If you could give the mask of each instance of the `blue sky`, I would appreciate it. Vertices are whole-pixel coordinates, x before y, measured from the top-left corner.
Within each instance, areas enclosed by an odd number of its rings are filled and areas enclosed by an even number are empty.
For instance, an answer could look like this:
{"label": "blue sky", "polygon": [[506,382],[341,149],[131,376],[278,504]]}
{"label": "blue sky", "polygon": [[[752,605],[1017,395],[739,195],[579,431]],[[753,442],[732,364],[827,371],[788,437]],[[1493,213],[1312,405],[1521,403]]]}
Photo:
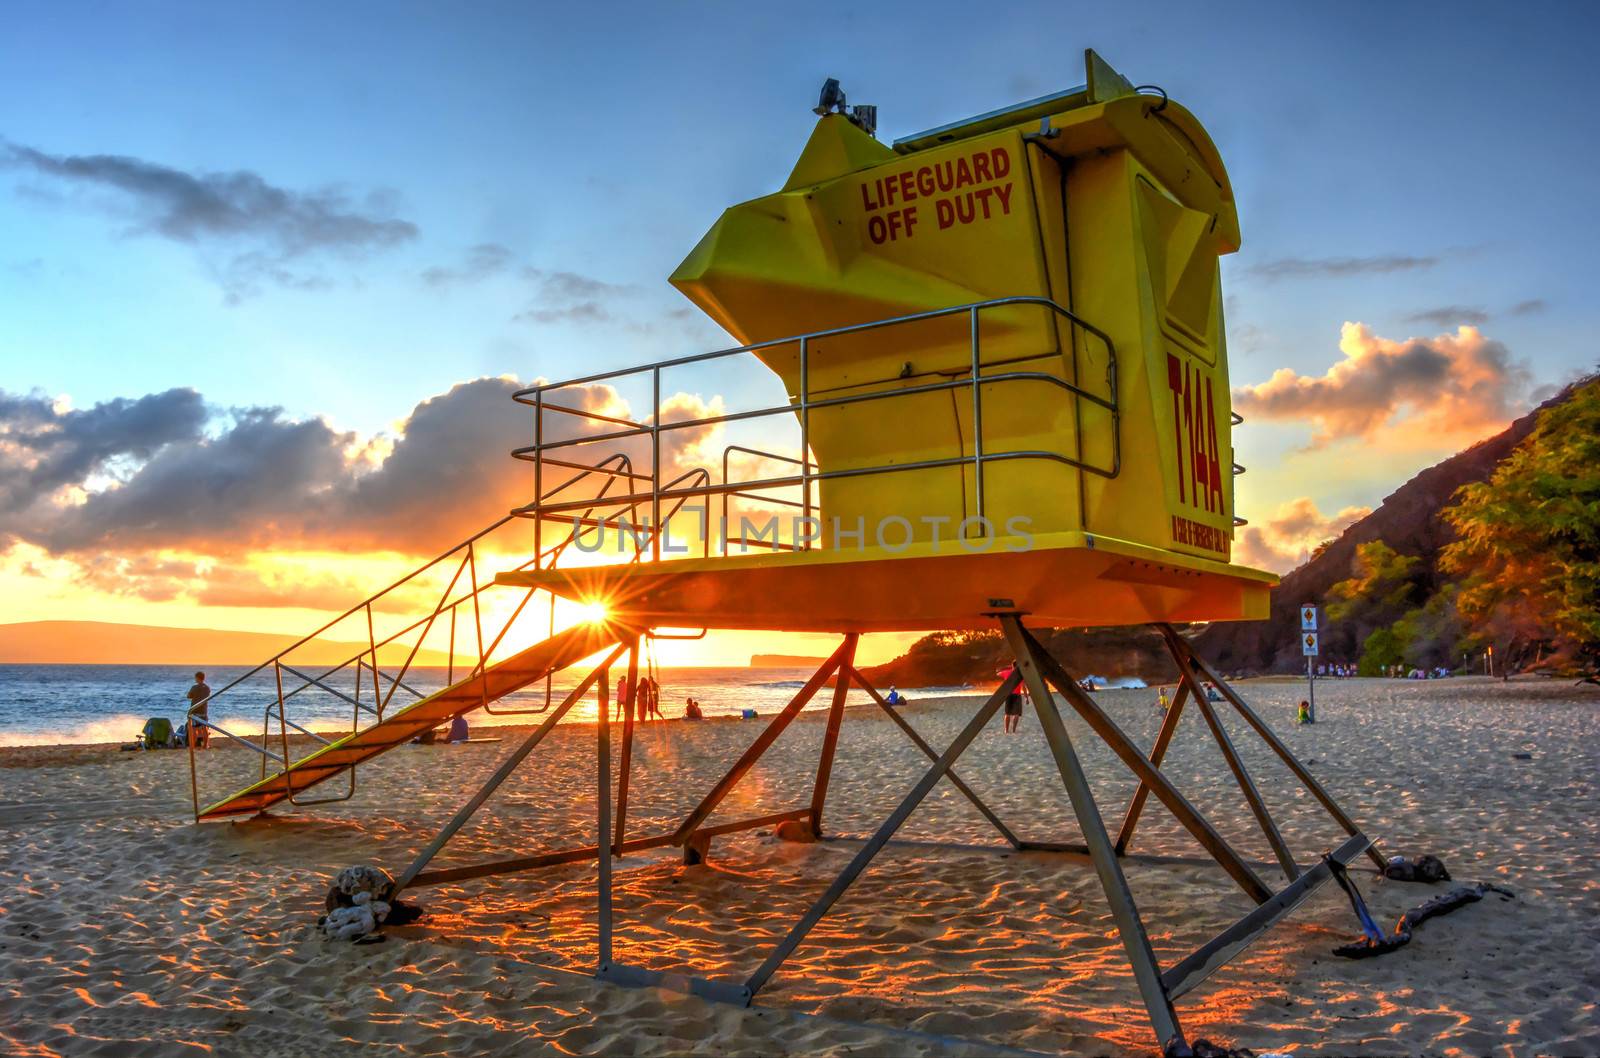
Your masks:
{"label": "blue sky", "polygon": [[[0,46],[0,186],[0,390],[69,397],[75,407],[192,386],[214,407],[271,405],[368,436],[404,418],[417,403],[478,375],[570,377],[724,343],[664,281],[724,206],[778,187],[805,139],[821,79],[839,76],[853,101],[877,103],[884,139],[1078,83],[1087,45],[1136,82],[1158,83],[1202,118],[1222,150],[1238,195],[1245,248],[1225,264],[1234,384],[1263,384],[1280,367],[1318,378],[1340,359],[1340,325],[1357,320],[1385,342],[1439,336],[1471,323],[1526,375],[1520,400],[1595,363],[1594,250],[1600,231],[1590,191],[1600,146],[1585,89],[1597,9],[1583,4],[1178,5],[1057,3],[1002,5],[522,4],[8,4]],[[388,227],[387,234],[295,243],[273,235],[158,230],[124,191],[17,162],[19,149],[47,159],[114,155],[185,174],[253,174],[267,187]],[[1239,432],[1243,514],[1308,497],[1323,514],[1373,504],[1411,473],[1460,446],[1457,435],[1379,445],[1361,432],[1306,451],[1314,426],[1283,417]],[[483,243],[505,248],[504,267],[481,279],[456,281]]]}

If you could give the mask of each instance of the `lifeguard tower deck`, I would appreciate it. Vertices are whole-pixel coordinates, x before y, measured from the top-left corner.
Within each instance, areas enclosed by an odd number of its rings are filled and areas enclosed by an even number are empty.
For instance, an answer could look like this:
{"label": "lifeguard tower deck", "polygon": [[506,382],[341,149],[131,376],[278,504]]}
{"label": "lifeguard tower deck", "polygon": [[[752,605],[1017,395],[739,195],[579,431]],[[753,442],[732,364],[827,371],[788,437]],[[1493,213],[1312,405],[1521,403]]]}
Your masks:
{"label": "lifeguard tower deck", "polygon": [[[261,782],[195,814],[206,819],[257,811],[348,771],[360,761],[602,650],[605,659],[558,705],[547,693],[542,724],[397,880],[398,889],[592,859],[599,863],[600,978],[623,984],[680,984],[708,998],[747,1004],[941,779],[951,779],[1014,848],[1064,848],[1023,842],[950,769],[1018,687],[1027,686],[1072,807],[1103,889],[1162,1050],[1187,1051],[1173,1004],[1363,852],[1383,864],[1370,842],[1248,704],[1197,654],[1173,624],[1266,618],[1273,575],[1232,564],[1235,465],[1218,259],[1240,245],[1233,195],[1218,152],[1194,115],[1163,95],[1142,94],[1089,52],[1084,86],[884,144],[876,139],[872,108],[851,107],[830,81],[811,137],[780,191],[728,209],[674,274],[671,282],[741,343],[732,348],[529,388],[516,395],[531,411],[531,501],[500,524],[532,525],[531,557],[492,580],[523,595],[499,636],[478,631],[478,663],[444,690],[389,710],[407,671],[382,672],[378,642],[356,659],[352,733],[292,762],[284,700],[309,686],[331,691],[332,670],[312,677],[274,658],[280,696],[263,721]],[[789,834],[816,841],[847,689],[863,686],[930,758],[931,767],[823,895],[748,979],[668,975],[616,962],[611,949],[610,859],[629,850],[674,845],[698,863],[717,834],[789,822]],[[630,838],[624,834],[634,716],[625,712],[619,789],[611,797],[608,668],[627,655],[633,689],[641,640],[708,628],[838,633],[840,646],[674,832]],[[428,862],[569,709],[593,688],[600,696],[597,842],[588,847],[429,872]],[[866,631],[998,629],[1018,663],[948,749],[927,747],[855,668],[855,642]],[[1257,907],[1207,945],[1164,972],[1157,964],[1120,864],[1149,795],[1157,797]],[[1149,751],[1139,748],[1029,632],[1029,627],[1154,626],[1181,672],[1178,695]],[[1186,703],[1199,709],[1285,879],[1274,891],[1159,769]],[[751,820],[708,824],[719,804],[814,695],[832,681],[832,700],[812,804]],[[1209,680],[1351,837],[1306,868],[1288,848],[1200,682]],[[1079,715],[1141,782],[1115,837],[1107,828],[1061,717],[1058,700]],[[531,599],[540,594],[604,609],[605,619],[564,631],[497,662],[492,653]],[[469,540],[453,579],[417,640],[448,612],[454,651],[456,615],[488,589]],[[735,408],[686,399],[678,378],[724,379],[746,399]],[[755,367],[779,385],[737,385]],[[283,672],[304,680],[285,696]],[[607,535],[622,551],[605,562]]]}

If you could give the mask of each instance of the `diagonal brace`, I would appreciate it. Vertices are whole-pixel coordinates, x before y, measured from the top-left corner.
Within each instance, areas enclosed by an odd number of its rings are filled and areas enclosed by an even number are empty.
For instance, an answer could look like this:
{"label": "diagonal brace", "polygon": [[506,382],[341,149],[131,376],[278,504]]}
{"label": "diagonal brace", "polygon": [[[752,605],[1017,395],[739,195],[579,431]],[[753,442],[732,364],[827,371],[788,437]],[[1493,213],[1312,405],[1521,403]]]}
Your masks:
{"label": "diagonal brace", "polygon": [[[852,667],[850,671],[853,679],[931,761],[938,761],[939,755],[883,697],[865,678],[858,670]],[[1023,849],[1022,842],[951,768],[946,775],[948,779],[996,829],[1013,848]]]}
{"label": "diagonal brace", "polygon": [[1078,714],[1130,769],[1146,783],[1161,802],[1256,903],[1263,903],[1272,897],[1272,892],[1213,826],[1171,783],[1160,770],[1149,763],[1132,740],[1081,688],[1076,679],[1019,624],[1019,639],[1029,647],[1047,676]]}
{"label": "diagonal brace", "polygon": [[[1054,663],[1027,632],[1016,614],[1001,614],[999,619],[1016,662],[1015,670],[1026,678],[1037,716],[1067,792],[1152,1025],[1163,1054],[1188,1053],[1188,1049],[1135,902],[1088,783],[1041,667]],[[1078,685],[1069,679],[1068,683],[1075,691]]]}
{"label": "diagonal brace", "polygon": [[747,982],[745,986],[751,996],[758,992],[869,864],[942,777],[946,775],[954,762],[977,737],[1021,681],[1020,673],[1013,672],[986,702],[947,749],[840,873],[829,887],[776,946]]}
{"label": "diagonal brace", "polygon": [[[1188,684],[1180,680],[1149,755],[1149,762],[1152,767],[1160,767],[1174,735],[1189,693]],[[1116,842],[1116,850],[1119,856],[1126,854],[1150,791],[1149,785],[1141,780],[1130,803]]]}
{"label": "diagonal brace", "polygon": [[[1350,836],[1358,836],[1361,831],[1325,789],[1255,711],[1214,670],[1187,642],[1183,641],[1168,624],[1157,625],[1174,649],[1181,652],[1188,663],[1205,675],[1309,791]],[[1375,844],[1370,844],[1364,851],[1382,872],[1388,865]]]}
{"label": "diagonal brace", "polygon": [[775,717],[740,758],[682,823],[674,834],[674,844],[682,845],[763,755],[840,665],[851,640],[846,639],[796,694],[789,704]]}
{"label": "diagonal brace", "polygon": [[582,698],[606,670],[613,664],[626,648],[626,644],[619,644],[604,661],[583,680],[522,744],[509,754],[482,788],[449,821],[425,850],[419,854],[397,880],[392,895],[396,895],[407,887],[498,787],[504,782],[574,704]]}

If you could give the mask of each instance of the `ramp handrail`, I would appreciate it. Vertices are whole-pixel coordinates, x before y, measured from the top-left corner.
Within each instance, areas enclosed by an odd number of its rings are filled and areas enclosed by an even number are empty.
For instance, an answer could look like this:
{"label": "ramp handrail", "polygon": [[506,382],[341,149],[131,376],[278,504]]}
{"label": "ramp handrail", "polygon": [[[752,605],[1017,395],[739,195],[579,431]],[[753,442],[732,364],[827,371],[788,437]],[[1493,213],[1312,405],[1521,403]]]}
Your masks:
{"label": "ramp handrail", "polygon": [[[404,690],[418,700],[427,695],[404,681],[437,617],[449,611],[451,628],[447,659],[447,685],[455,684],[457,610],[472,602],[478,657],[467,676],[476,676],[487,668],[490,658],[537,589],[530,589],[485,649],[479,596],[495,583],[492,578],[480,581],[477,571],[478,546],[497,531],[520,518],[507,514],[360,602],[190,706],[185,718],[189,733],[204,727],[261,754],[263,778],[269,758],[286,770],[291,768],[289,728],[326,746],[329,740],[287,716],[286,703],[314,687],[352,704],[352,734],[360,729],[363,712],[380,721],[397,691]],[[373,607],[382,599],[458,555],[461,559],[442,595],[429,612],[381,639],[374,632]],[[210,710],[224,695],[271,668],[276,691],[265,707],[260,744],[227,730],[209,718]],[[293,653],[355,615],[364,615],[369,643],[351,657],[321,671],[304,671],[286,661]],[[607,478],[598,495],[585,501],[591,512],[606,502],[611,484],[634,476],[628,455],[616,452],[594,465],[574,465],[575,474],[551,491],[559,494],[592,474]],[[554,564],[576,537],[571,530],[547,548],[536,535],[534,556],[512,568],[517,572],[547,562]],[[385,672],[379,661],[379,651],[422,629],[397,672]],[[329,685],[327,680],[355,664],[356,682],[354,697]],[[194,757],[197,739],[191,733],[186,739],[190,757],[191,789],[195,815],[199,816],[198,775]],[[279,753],[269,749],[274,712],[277,716]],[[355,791],[354,767],[349,792],[343,796],[311,802],[291,802],[301,805],[348,799]],[[372,704],[361,701],[365,679],[371,679]],[[548,708],[548,703],[534,710],[501,710],[497,713],[542,713]],[[302,682],[288,690],[284,686],[284,671]],[[452,598],[465,572],[468,580]],[[554,631],[554,600],[552,596],[551,635]]]}
{"label": "ramp handrail", "polygon": [[[692,498],[742,496],[747,492],[794,488],[800,492],[799,506],[808,522],[813,514],[813,484],[834,479],[950,467],[973,467],[977,516],[985,516],[984,466],[992,462],[1020,459],[1048,460],[1107,478],[1117,477],[1121,468],[1120,415],[1116,348],[1107,334],[1049,298],[1016,295],[784,337],[521,389],[512,398],[535,409],[535,444],[513,450],[514,457],[535,463],[535,501],[512,512],[533,519],[537,528],[549,517],[579,509],[584,500],[556,500],[542,489],[544,464],[564,468],[583,464],[550,455],[553,451],[604,442],[649,438],[652,473],[629,475],[629,494],[610,497],[610,504],[649,505],[652,525],[660,525],[662,503]],[[810,416],[817,410],[938,392],[969,390],[975,431],[970,455],[828,470],[819,468],[810,452]],[[867,393],[813,397],[810,384],[811,348],[820,340],[961,315],[968,317],[970,364],[960,377]],[[1110,414],[1110,456],[1107,466],[1084,459],[1081,426],[1074,454],[1044,449],[985,451],[982,400],[983,388],[1025,381],[1054,387],[1069,395],[1080,425],[1082,401]],[[668,422],[662,422],[662,373],[670,369],[736,357],[782,346],[798,346],[800,393],[783,404]],[[723,480],[680,489],[661,481],[662,435],[671,432],[777,416],[799,418],[799,457],[734,446],[729,447],[791,463],[800,469],[794,474],[738,481],[729,480],[726,450]],[[1071,359],[1071,380],[1037,370],[997,371],[982,362],[981,322],[983,313],[1007,306],[1039,306],[1067,324],[1070,334],[1061,351]],[[601,413],[551,399],[563,390],[648,375],[652,405],[647,422]],[[1079,384],[1078,330],[1098,340],[1106,350],[1104,396]],[[615,429],[545,440],[545,412],[575,417]],[[651,560],[660,561],[661,532],[653,534]],[[722,547],[729,545],[724,517]],[[633,482],[650,482],[647,489],[634,488]]]}

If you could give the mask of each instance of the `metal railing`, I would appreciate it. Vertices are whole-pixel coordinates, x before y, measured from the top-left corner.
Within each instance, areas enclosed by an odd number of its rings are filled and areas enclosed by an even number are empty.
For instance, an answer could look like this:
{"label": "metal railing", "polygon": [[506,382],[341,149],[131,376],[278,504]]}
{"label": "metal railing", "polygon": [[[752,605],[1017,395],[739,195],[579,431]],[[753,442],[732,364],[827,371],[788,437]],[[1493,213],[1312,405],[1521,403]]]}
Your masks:
{"label": "metal railing", "polygon": [[[1122,466],[1116,349],[1109,335],[1048,298],[1019,295],[818,331],[525,388],[514,393],[514,399],[534,409],[534,444],[513,450],[514,457],[534,463],[535,500],[513,513],[533,519],[538,537],[546,520],[563,517],[585,505],[582,499],[559,500],[544,491],[545,466],[572,470],[588,464],[551,453],[600,444],[642,441],[648,444],[650,473],[629,475],[629,494],[609,497],[608,504],[649,508],[651,526],[662,526],[662,507],[695,498],[722,499],[721,548],[727,550],[727,504],[730,497],[761,500],[799,509],[808,522],[818,508],[812,492],[821,481],[957,467],[972,467],[977,515],[981,520],[989,509],[983,469],[994,462],[1041,459],[1107,478],[1117,477]],[[849,405],[883,402],[946,391],[970,393],[973,435],[970,455],[831,469],[820,468],[811,453],[812,414]],[[811,390],[812,349],[821,341],[960,316],[966,316],[970,361],[960,376],[869,392],[817,397]],[[1020,381],[1054,387],[1071,399],[1080,434],[1084,403],[1109,413],[1110,457],[1105,465],[1084,460],[1081,437],[1076,438],[1073,453],[1048,449],[990,450],[985,445],[983,390]],[[797,347],[800,392],[782,404],[666,422],[662,419],[663,374],[671,370],[741,357],[786,346]],[[723,451],[723,481],[678,487],[685,475],[663,483],[662,435],[768,418],[779,418],[798,428],[798,456],[733,444]],[[1055,348],[986,364],[982,357],[983,313],[1022,306],[1037,306],[1067,325],[1069,333],[1060,350],[1070,358],[1069,379],[1041,370],[1005,370],[1003,365],[1047,355]],[[581,405],[583,388],[642,378],[649,382],[650,406],[648,418],[636,419],[593,411]],[[1079,384],[1079,332],[1099,342],[1105,350],[1104,396]],[[737,451],[792,464],[799,472],[733,481],[729,456]],[[567,415],[598,430],[550,440],[546,438],[546,414]],[[660,561],[662,532],[652,534],[651,561]],[[799,493],[796,500],[759,494],[786,489]],[[580,400],[562,400],[563,391],[578,392]],[[810,549],[814,540],[790,546]]]}

